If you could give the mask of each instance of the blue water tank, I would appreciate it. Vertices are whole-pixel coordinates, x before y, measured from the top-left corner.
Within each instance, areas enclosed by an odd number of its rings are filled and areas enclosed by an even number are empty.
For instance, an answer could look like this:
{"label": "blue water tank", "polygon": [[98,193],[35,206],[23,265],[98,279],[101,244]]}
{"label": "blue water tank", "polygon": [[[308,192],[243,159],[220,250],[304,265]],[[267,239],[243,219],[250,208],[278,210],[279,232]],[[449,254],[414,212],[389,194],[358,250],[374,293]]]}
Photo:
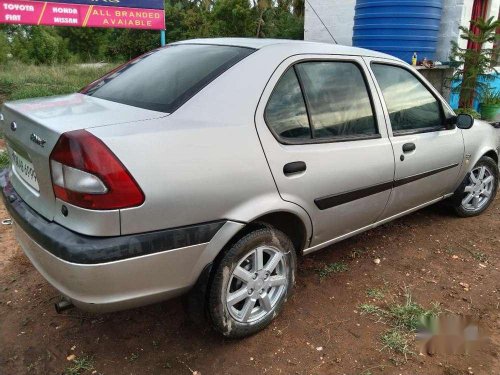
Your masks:
{"label": "blue water tank", "polygon": [[386,53],[397,57],[407,62],[411,62],[412,56],[416,51],[419,60],[427,59],[434,60],[436,52],[442,13],[442,0],[401,0],[397,1],[391,0],[357,0],[355,10],[353,41],[354,46],[366,48]]}

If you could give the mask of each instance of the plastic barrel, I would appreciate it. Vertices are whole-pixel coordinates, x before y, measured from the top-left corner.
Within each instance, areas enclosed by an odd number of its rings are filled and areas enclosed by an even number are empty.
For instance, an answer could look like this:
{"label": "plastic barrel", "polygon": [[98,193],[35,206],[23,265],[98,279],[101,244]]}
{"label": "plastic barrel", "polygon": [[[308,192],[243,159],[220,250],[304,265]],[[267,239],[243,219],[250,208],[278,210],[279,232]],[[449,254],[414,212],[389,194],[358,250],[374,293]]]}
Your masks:
{"label": "plastic barrel", "polygon": [[434,60],[436,52],[442,13],[442,0],[401,0],[397,1],[391,0],[357,0],[355,10],[353,41],[354,46],[366,48],[393,55],[407,62],[411,62],[412,56],[416,51],[419,60],[427,59]]}

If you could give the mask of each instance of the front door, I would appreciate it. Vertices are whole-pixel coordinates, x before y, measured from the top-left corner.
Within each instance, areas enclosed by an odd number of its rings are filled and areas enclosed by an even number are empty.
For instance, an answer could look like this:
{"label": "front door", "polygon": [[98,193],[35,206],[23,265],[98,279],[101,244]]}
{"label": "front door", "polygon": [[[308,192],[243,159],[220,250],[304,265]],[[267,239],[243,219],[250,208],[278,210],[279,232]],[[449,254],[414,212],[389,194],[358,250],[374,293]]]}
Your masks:
{"label": "front door", "polygon": [[315,246],[352,233],[373,223],[382,213],[389,199],[394,175],[394,159],[392,147],[389,140],[380,102],[372,99],[373,82],[367,78],[367,69],[362,58],[335,56],[297,56],[283,63],[271,79],[264,93],[256,115],[256,126],[273,175],[282,198],[299,205],[308,212],[313,223],[313,236],[311,245]]}
{"label": "front door", "polygon": [[395,155],[396,166],[394,188],[390,201],[382,219],[388,218],[436,200],[451,192],[456,185],[464,154],[464,143],[461,130],[453,126],[446,125],[446,119],[452,114],[436,93],[408,67],[404,65],[371,59],[369,63],[379,88],[379,92],[390,123],[389,132]]}

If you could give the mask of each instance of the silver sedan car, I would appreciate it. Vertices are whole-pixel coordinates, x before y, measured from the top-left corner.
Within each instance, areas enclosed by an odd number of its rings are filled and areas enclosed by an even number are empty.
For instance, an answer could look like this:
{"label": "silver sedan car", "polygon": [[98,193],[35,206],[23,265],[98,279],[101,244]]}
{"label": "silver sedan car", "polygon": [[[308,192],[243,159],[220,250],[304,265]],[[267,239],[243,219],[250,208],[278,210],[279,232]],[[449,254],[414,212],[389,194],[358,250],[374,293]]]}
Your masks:
{"label": "silver sedan car", "polygon": [[243,337],[263,329],[280,313],[294,285],[297,256],[310,253],[445,199],[460,217],[478,216],[488,208],[497,193],[500,134],[493,126],[464,114],[457,116],[433,87],[413,68],[391,56],[357,48],[294,41],[238,39],[205,39],[176,43],[144,55],[112,71],[77,94],[6,103],[1,110],[0,122],[13,165],[1,174],[2,195],[15,225],[18,242],[35,267],[64,297],[58,308],[76,307],[97,312],[130,308],[165,300],[194,289],[211,325],[227,337]]}

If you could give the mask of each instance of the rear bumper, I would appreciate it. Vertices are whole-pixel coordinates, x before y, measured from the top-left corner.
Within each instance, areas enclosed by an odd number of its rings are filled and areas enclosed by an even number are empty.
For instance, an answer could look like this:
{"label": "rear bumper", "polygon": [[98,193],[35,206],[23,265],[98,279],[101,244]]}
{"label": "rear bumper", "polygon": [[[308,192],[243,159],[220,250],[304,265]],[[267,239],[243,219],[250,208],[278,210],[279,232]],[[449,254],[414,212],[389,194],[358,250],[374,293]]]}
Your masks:
{"label": "rear bumper", "polygon": [[15,232],[19,243],[28,258],[45,279],[78,307],[84,310],[100,312],[121,310],[153,303],[175,297],[187,291],[194,285],[205,266],[213,261],[215,257],[227,242],[242,228],[243,224],[226,221],[215,222],[180,228],[128,236],[110,237],[90,237],[77,234],[53,222],[49,222],[35,212],[20,199],[7,181],[5,171],[0,176],[0,182],[4,203],[14,222]]}

